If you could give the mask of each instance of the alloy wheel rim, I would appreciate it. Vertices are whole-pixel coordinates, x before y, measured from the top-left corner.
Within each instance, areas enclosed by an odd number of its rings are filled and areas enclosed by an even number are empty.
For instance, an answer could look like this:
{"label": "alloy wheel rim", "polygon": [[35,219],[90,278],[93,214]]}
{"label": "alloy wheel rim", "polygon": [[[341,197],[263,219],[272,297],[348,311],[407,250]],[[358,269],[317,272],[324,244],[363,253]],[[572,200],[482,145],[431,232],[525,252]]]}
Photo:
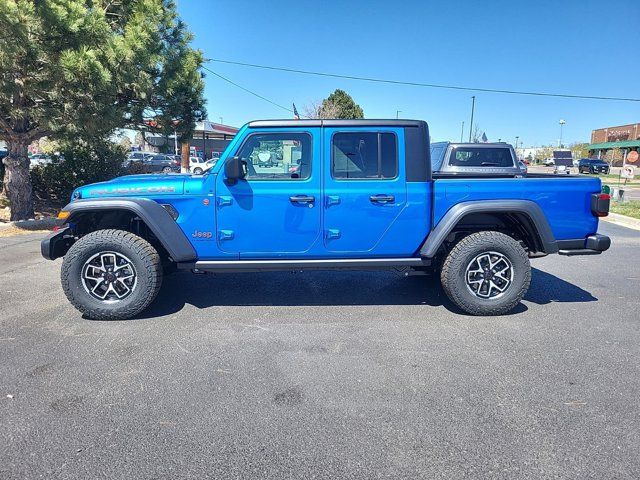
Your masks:
{"label": "alloy wheel rim", "polygon": [[98,253],[92,256],[84,263],[81,274],[81,279],[83,286],[87,293],[98,300],[107,303],[112,303],[121,301],[130,296],[137,284],[137,274],[132,261],[124,255],[117,252],[108,251]]}
{"label": "alloy wheel rim", "polygon": [[513,281],[514,270],[511,262],[504,254],[493,251],[481,253],[469,262],[465,272],[465,279],[468,290],[477,297],[483,299],[496,299],[504,295],[511,285]]}

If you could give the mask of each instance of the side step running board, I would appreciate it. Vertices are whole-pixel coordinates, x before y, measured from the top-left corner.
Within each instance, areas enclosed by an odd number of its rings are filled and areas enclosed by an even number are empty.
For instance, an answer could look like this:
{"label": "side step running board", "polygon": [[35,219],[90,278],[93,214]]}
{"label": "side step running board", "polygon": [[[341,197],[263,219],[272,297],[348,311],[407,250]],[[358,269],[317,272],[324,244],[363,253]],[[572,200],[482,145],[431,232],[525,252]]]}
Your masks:
{"label": "side step running board", "polygon": [[224,272],[233,272],[293,270],[305,270],[314,269],[318,270],[329,269],[387,269],[397,267],[422,267],[431,265],[429,261],[418,258],[372,258],[368,259],[324,259],[274,260],[235,260],[231,261],[225,260],[201,261],[193,263],[185,263],[177,265],[182,269],[191,269],[195,271]]}

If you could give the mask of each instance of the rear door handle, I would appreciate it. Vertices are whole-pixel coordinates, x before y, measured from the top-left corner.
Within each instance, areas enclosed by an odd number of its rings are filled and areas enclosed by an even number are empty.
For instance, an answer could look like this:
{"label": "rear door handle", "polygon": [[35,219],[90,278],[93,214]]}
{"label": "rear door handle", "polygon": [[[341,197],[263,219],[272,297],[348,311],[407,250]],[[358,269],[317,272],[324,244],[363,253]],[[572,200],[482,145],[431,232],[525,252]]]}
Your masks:
{"label": "rear door handle", "polygon": [[293,203],[311,203],[315,202],[315,196],[301,195],[290,196],[290,201]]}
{"label": "rear door handle", "polygon": [[377,194],[379,195],[374,195],[370,196],[370,201],[373,203],[388,203],[393,202],[395,201],[395,197],[393,195],[389,195]]}

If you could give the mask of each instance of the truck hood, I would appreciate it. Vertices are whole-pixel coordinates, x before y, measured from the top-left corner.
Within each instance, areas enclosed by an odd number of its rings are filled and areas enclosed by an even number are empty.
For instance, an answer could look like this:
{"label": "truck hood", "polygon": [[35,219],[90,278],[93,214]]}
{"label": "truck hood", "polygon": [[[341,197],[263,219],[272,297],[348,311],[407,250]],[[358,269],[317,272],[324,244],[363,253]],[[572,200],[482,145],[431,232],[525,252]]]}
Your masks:
{"label": "truck hood", "polygon": [[144,175],[133,175],[118,177],[109,181],[92,184],[77,188],[72,195],[72,200],[77,199],[131,196],[138,196],[153,197],[169,195],[180,195],[184,193],[184,184],[186,179],[191,177],[189,174],[164,174],[152,175],[146,174]]}

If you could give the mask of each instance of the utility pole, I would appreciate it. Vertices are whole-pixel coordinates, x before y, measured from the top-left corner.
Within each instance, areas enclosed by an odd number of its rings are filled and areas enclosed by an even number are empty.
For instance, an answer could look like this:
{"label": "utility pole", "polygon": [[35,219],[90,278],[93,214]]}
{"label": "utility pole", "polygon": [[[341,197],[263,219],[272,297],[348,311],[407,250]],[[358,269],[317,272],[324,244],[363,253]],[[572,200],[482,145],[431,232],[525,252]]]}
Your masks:
{"label": "utility pole", "polygon": [[403,112],[399,110],[396,110],[396,119],[400,118],[399,117],[399,113]]}
{"label": "utility pole", "polygon": [[472,101],[471,118],[469,134],[469,142],[470,144],[472,139],[473,123],[474,116],[475,102],[475,96],[472,96]]}
{"label": "utility pole", "polygon": [[177,132],[177,131],[174,127],[174,154],[177,155],[179,154],[178,149]]}
{"label": "utility pole", "polygon": [[463,142],[464,130],[464,121],[462,121],[462,125],[460,141],[461,143]]}

